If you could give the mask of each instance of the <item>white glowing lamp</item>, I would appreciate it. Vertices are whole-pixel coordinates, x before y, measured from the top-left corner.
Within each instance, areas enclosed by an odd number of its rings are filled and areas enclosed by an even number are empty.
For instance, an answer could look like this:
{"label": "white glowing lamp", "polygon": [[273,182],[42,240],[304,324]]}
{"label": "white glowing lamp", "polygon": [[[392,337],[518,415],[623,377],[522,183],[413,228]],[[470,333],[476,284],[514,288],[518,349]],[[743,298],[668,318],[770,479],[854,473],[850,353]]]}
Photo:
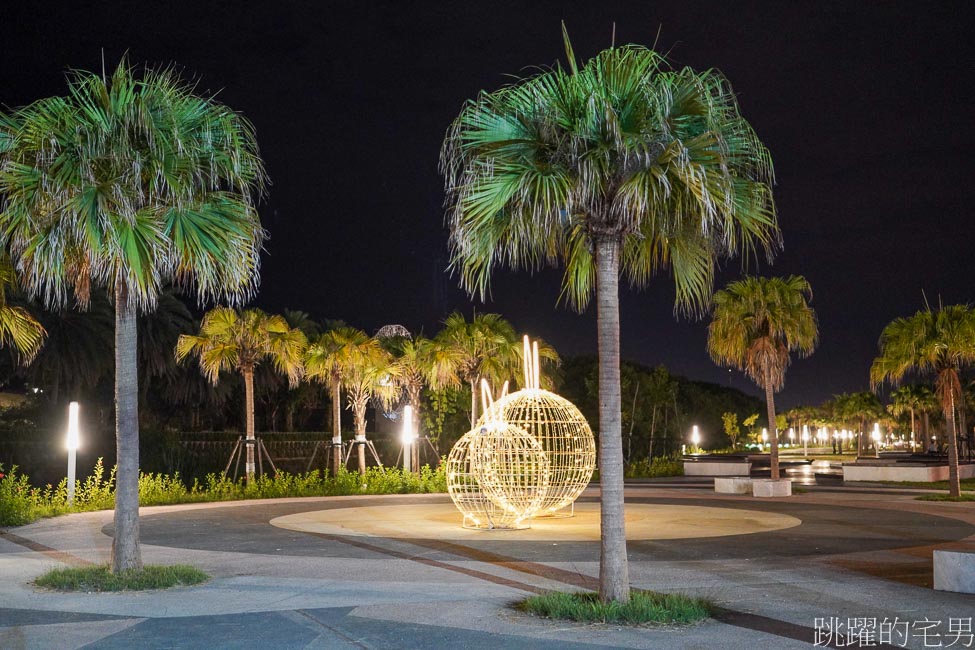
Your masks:
{"label": "white glowing lamp", "polygon": [[872,437],[875,442],[879,442],[881,435],[879,425],[879,423],[875,423],[874,428],[872,433]]}
{"label": "white glowing lamp", "polygon": [[767,443],[769,438],[767,428],[763,428],[762,433],[762,437],[763,443]]}
{"label": "white glowing lamp", "polygon": [[80,446],[79,408],[79,402],[71,402],[69,405],[68,424],[66,445],[68,450],[76,451]]}
{"label": "white glowing lamp", "polygon": [[413,410],[411,405],[405,405],[403,411],[403,424],[401,436],[401,440],[403,445],[403,467],[404,471],[408,472],[412,471],[412,446],[417,436],[413,424]]}
{"label": "white glowing lamp", "polygon": [[413,410],[411,405],[405,405],[403,411],[403,424],[401,436],[402,444],[407,445],[412,444],[416,438],[416,433],[413,426]]}
{"label": "white glowing lamp", "polygon": [[697,425],[692,426],[691,440],[692,446],[699,447],[701,439],[699,429]]}
{"label": "white glowing lamp", "polygon": [[795,440],[795,432],[793,428],[790,428],[788,432],[788,436],[791,442]]}
{"label": "white glowing lamp", "polygon": [[70,402],[69,407],[66,445],[68,452],[67,479],[67,503],[72,505],[75,491],[76,473],[76,452],[80,445],[79,406],[79,402]]}

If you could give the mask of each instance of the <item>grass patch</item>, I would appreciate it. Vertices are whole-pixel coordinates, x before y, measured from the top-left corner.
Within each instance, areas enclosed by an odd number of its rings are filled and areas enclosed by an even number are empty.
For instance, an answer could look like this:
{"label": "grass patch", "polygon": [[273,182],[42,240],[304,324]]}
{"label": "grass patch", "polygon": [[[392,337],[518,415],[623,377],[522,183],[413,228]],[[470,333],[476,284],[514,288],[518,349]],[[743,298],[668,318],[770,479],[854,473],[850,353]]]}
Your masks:
{"label": "grass patch", "polygon": [[931,501],[965,502],[970,502],[975,501],[975,494],[969,493],[963,493],[958,497],[953,497],[948,494],[929,494],[916,497],[916,500]]}
{"label": "grass patch", "polygon": [[670,625],[674,624],[685,625],[704,620],[710,616],[711,604],[704,600],[680,594],[667,594],[633,589],[630,601],[624,605],[618,602],[602,603],[595,592],[572,593],[552,592],[530,597],[513,605],[517,610],[541,617],[587,622]]}
{"label": "grass patch", "polygon": [[41,587],[62,591],[109,592],[136,590],[163,589],[180,586],[187,586],[200,584],[210,579],[207,574],[193,567],[186,565],[163,566],[159,565],[147,565],[140,569],[123,571],[114,575],[107,566],[101,566],[73,567],[52,569],[35,580],[35,584]]}
{"label": "grass patch", "polygon": [[[943,481],[926,482],[906,481],[878,481],[878,483],[894,486],[908,488],[920,489],[943,490],[947,491],[949,488],[948,481]],[[960,479],[960,486],[963,491],[975,491],[975,478]]]}

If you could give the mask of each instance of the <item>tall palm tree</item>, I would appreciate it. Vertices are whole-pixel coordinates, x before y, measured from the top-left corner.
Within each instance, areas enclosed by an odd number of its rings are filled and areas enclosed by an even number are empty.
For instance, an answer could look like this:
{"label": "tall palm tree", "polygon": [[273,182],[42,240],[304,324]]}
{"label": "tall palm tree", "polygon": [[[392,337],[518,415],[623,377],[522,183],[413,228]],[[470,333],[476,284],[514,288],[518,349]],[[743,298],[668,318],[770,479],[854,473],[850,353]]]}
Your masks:
{"label": "tall palm tree", "polygon": [[771,479],[780,479],[778,459],[778,430],[774,404],[774,394],[784,386],[786,370],[791,363],[791,352],[797,352],[805,358],[814,351],[818,341],[818,328],[815,313],[809,305],[813,295],[809,284],[802,276],[790,276],[785,278],[748,277],[732,283],[714,295],[714,313],[708,334],[708,351],[716,363],[742,370],[765,391],[767,406],[770,440]]}
{"label": "tall palm tree", "polygon": [[916,415],[923,411],[925,403],[930,402],[931,390],[926,386],[919,384],[910,384],[901,386],[890,393],[891,401],[887,408],[890,414],[897,416],[909,414],[911,422],[910,429],[910,440],[912,451],[916,446],[917,435],[916,424]]}
{"label": "tall palm tree", "polygon": [[628,601],[629,586],[624,525],[619,340],[619,277],[621,272],[638,288],[669,266],[675,281],[678,309],[699,314],[709,301],[717,257],[760,248],[769,253],[780,240],[771,195],[772,168],[769,154],[740,113],[728,81],[718,71],[670,70],[660,54],[636,44],[605,50],[580,67],[565,36],[568,69],[552,68],[467,102],[447,132],[441,155],[453,265],[467,290],[486,295],[492,273],[498,265],[533,268],[564,264],[563,295],[580,311],[596,294],[599,361],[601,524],[600,598],[604,601]]}
{"label": "tall palm tree", "polygon": [[242,301],[252,294],[258,281],[259,252],[265,235],[254,206],[265,186],[265,176],[252,126],[241,116],[210,98],[200,97],[171,70],[137,70],[124,60],[109,78],[89,72],[72,72],[68,79],[68,95],[43,99],[0,117],[0,244],[7,249],[24,290],[53,307],[62,307],[70,295],[82,308],[88,305],[92,291],[106,291],[114,299],[117,472],[112,571],[141,567],[138,514],[139,437],[136,315],[154,309],[162,286],[170,282],[183,289],[194,288],[200,300]]}
{"label": "tall palm tree", "polygon": [[298,384],[304,372],[303,361],[307,340],[304,333],[296,328],[291,328],[282,316],[268,314],[258,309],[249,309],[238,312],[232,308],[216,307],[205,314],[198,335],[180,335],[174,354],[179,362],[189,356],[197,357],[203,374],[214,384],[218,382],[221,371],[238,371],[241,375],[245,386],[246,456],[245,472],[248,482],[254,479],[255,470],[254,442],[255,438],[254,375],[258,366],[265,361],[270,362],[279,373],[287,377],[292,388]]}
{"label": "tall palm tree", "polygon": [[0,252],[0,347],[12,346],[20,359],[27,363],[34,359],[43,344],[46,334],[44,327],[25,307],[8,303],[8,293],[18,290],[16,275],[9,259],[5,252]]}
{"label": "tall palm tree", "polygon": [[875,387],[885,382],[898,383],[909,373],[934,374],[936,380],[935,387],[946,421],[950,496],[960,497],[960,481],[958,471],[958,451],[955,415],[961,390],[961,370],[975,363],[975,311],[967,305],[952,305],[933,310],[929,307],[909,317],[895,319],[884,328],[879,341],[880,353],[871,366],[870,379]]}

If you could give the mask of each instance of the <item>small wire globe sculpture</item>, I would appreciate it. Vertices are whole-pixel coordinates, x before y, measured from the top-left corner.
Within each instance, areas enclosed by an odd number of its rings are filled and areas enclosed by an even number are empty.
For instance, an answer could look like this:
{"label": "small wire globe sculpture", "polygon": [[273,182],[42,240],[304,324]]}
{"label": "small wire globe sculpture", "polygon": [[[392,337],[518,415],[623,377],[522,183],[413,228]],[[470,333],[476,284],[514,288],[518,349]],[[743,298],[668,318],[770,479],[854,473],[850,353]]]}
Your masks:
{"label": "small wire globe sculpture", "polygon": [[506,382],[498,402],[493,401],[487,383],[482,381],[483,414],[473,429],[465,434],[453,447],[446,462],[447,486],[450,497],[464,515],[464,527],[486,529],[515,529],[528,527],[527,521],[536,516],[571,516],[573,511],[569,509],[591,480],[596,460],[594,436],[583,415],[570,401],[540,387],[537,343],[532,351],[525,336],[525,388],[508,396]]}
{"label": "small wire globe sculpture", "polygon": [[502,422],[493,421],[469,431],[453,447],[446,461],[446,472],[448,492],[456,506],[464,516],[463,524],[465,528],[510,530],[528,528],[527,522],[538,510],[545,497],[549,476],[548,461],[537,440],[518,427]]}

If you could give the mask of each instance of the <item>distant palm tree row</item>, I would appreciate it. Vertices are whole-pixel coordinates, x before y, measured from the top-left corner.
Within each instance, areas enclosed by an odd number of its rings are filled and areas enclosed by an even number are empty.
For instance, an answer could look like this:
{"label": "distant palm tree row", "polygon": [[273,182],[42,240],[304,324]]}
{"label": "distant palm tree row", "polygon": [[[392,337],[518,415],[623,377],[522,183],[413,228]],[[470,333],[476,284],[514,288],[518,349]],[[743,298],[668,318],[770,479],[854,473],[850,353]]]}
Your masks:
{"label": "distant palm tree row", "polygon": [[[372,401],[388,408],[404,397],[413,410],[414,430],[420,431],[421,393],[425,387],[436,391],[468,384],[471,391],[471,425],[477,418],[475,392],[482,378],[497,386],[506,381],[518,383],[522,366],[522,345],[515,328],[498,314],[477,314],[469,321],[459,312],[446,318],[443,329],[433,338],[406,336],[378,337],[340,323],[310,340],[300,326],[292,326],[284,316],[268,314],[258,309],[235,310],[221,306],[205,313],[198,334],[181,334],[175,350],[176,359],[197,358],[202,373],[215,385],[224,371],[239,372],[245,385],[246,440],[255,440],[254,375],[263,364],[287,378],[291,389],[303,381],[327,385],[331,398],[333,443],[341,440],[340,410],[344,391],[347,408],[352,412],[356,439],[365,440],[367,408]],[[554,349],[543,341],[538,341],[541,357],[556,364],[560,359]],[[253,445],[247,445],[246,474],[252,479],[255,471]],[[366,464],[364,447],[359,445],[359,470],[365,474]],[[337,473],[342,461],[333,455],[333,471]]]}

